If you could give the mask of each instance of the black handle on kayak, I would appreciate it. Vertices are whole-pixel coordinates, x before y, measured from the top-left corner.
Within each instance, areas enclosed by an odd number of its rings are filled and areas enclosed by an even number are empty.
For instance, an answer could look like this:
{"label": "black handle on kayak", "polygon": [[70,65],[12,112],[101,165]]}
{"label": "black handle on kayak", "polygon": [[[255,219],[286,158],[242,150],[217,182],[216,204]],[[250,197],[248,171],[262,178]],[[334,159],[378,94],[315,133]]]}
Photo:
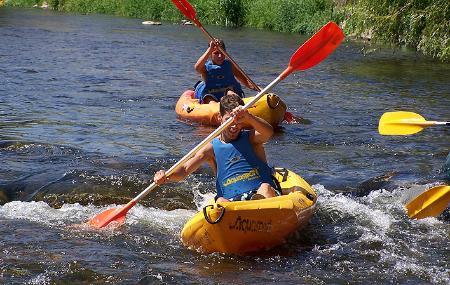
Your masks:
{"label": "black handle on kayak", "polygon": [[217,224],[223,217],[225,213],[225,208],[219,204],[217,204],[218,209],[219,208],[222,208],[221,214],[219,216],[215,221],[212,221],[209,217],[207,213],[207,208],[210,207],[213,209],[214,207],[214,205],[208,205],[203,208],[203,212],[205,220],[209,223],[212,224]]}

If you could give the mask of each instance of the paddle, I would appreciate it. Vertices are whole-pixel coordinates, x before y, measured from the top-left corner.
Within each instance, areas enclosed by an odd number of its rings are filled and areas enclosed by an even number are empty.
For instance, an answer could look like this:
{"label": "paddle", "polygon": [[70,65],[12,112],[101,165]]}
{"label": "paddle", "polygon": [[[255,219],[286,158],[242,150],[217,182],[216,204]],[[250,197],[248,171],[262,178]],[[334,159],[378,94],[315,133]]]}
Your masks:
{"label": "paddle", "polygon": [[379,124],[378,130],[381,135],[408,135],[417,133],[423,130],[425,127],[437,125],[445,125],[450,126],[450,122],[427,121],[420,115],[412,112],[399,111],[395,112],[390,112],[384,113],[380,119]]}
{"label": "paddle", "polygon": [[448,206],[450,202],[450,186],[444,185],[440,185],[429,189],[413,199],[406,204],[406,207],[409,218],[420,219],[428,217],[436,217],[440,215]]}
{"label": "paddle", "polygon": [[[319,63],[334,51],[343,40],[344,36],[340,28],[333,22],[329,22],[299,48],[291,57],[288,67],[273,81],[256,95],[253,99],[243,106],[244,109],[247,109],[260,99],[266,93],[279,82],[287,77],[291,73],[295,71],[302,71],[310,68]],[[127,212],[140,200],[146,196],[151,191],[158,186],[154,182],[123,207],[109,209],[97,215],[87,222],[91,226],[100,228],[105,226],[114,221],[118,226],[124,223]],[[166,172],[167,177],[173,173],[178,167],[182,165],[196,153],[232,123],[233,118],[230,118],[220,126]]]}

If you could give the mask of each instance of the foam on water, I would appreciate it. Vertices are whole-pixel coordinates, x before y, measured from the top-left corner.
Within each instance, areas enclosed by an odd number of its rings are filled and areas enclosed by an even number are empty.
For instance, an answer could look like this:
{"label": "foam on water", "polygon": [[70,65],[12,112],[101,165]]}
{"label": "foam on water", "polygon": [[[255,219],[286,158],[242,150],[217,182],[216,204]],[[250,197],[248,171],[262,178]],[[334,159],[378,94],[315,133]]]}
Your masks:
{"label": "foam on water", "polygon": [[[449,227],[434,217],[417,221],[409,220],[404,212],[403,205],[400,200],[403,189],[396,189],[391,192],[384,190],[377,190],[364,197],[355,197],[332,193],[321,185],[314,185],[315,190],[319,193],[318,208],[316,215],[319,219],[328,218],[329,222],[323,222],[319,225],[312,225],[312,232],[320,231],[322,227],[326,228],[326,236],[336,236],[336,241],[326,242],[317,241],[311,252],[302,254],[306,261],[299,261],[305,267],[318,273],[322,270],[335,270],[334,278],[351,273],[355,282],[362,281],[370,271],[372,280],[378,276],[381,280],[387,280],[385,276],[392,276],[393,280],[401,283],[409,278],[416,280],[426,280],[433,283],[449,284],[450,280],[445,254],[429,250],[447,240]],[[110,244],[112,238],[118,247],[122,242],[133,247],[136,252],[157,258],[166,258],[163,249],[175,252],[183,248],[179,239],[179,234],[184,224],[197,211],[180,209],[169,211],[144,206],[137,204],[128,212],[124,230],[108,230],[96,232],[88,228],[80,228],[59,233],[64,237],[76,240],[81,237],[95,243],[94,248],[106,241]],[[118,205],[100,206],[72,204],[65,204],[59,209],[52,208],[43,202],[22,202],[14,201],[0,207],[0,217],[13,220],[21,219],[53,228],[64,228],[69,225],[82,223],[103,211]],[[197,206],[207,203],[213,193],[202,194],[194,189]],[[31,279],[30,284],[44,284],[50,278],[45,272]],[[281,266],[286,262],[295,262],[280,257],[271,261]],[[360,264],[362,259],[366,260],[364,266]],[[215,259],[215,255],[209,257]]]}
{"label": "foam on water", "polygon": [[201,209],[209,204],[212,199],[214,199],[215,195],[215,193],[210,192],[203,194],[200,191],[196,190],[194,192],[194,201],[197,207],[197,210],[201,210]]}
{"label": "foam on water", "polygon": [[[364,199],[355,199],[340,193],[336,194],[326,189],[321,185],[314,185],[315,190],[319,193],[319,197],[318,201],[319,207],[323,208],[326,211],[337,213],[342,219],[355,218],[361,222],[371,224],[379,230],[386,231],[390,226],[394,220],[393,217],[379,209],[377,209],[377,204],[369,202],[375,198],[372,196]],[[384,195],[382,190],[378,190],[378,195]]]}
{"label": "foam on water", "polygon": [[[374,274],[388,274],[399,281],[419,276],[424,280],[440,284],[450,284],[450,269],[446,266],[448,257],[445,252],[449,253],[448,234],[448,225],[436,218],[428,218],[420,220],[410,220],[406,214],[402,199],[405,194],[405,187],[399,187],[391,192],[383,189],[372,191],[369,195],[362,197],[355,197],[332,193],[321,185],[314,185],[315,190],[319,193],[318,208],[317,216],[328,218],[327,229],[337,236],[335,243],[314,246],[313,252],[317,254],[314,258],[318,263],[333,257],[338,260],[332,266],[339,270],[344,267],[351,271],[357,271],[359,267],[358,261],[361,257],[368,260],[366,266],[375,260],[377,266],[372,268],[365,268]],[[428,185],[420,188],[427,189]],[[343,256],[348,257],[341,261]]]}
{"label": "foam on water", "polygon": [[[61,208],[57,209],[52,208],[44,202],[28,202],[12,201],[0,207],[0,217],[11,219],[19,219],[26,220],[49,226],[54,226],[59,227],[67,225],[84,223],[96,215],[108,209],[119,207],[122,205],[111,205],[99,207],[91,205],[85,206],[78,204],[64,204]],[[155,229],[162,229],[167,232],[175,232],[180,230],[182,226],[195,212],[188,210],[180,209],[169,211],[153,208],[144,207],[138,204],[128,212],[125,224],[132,226],[135,225],[145,225]]]}
{"label": "foam on water", "polygon": [[14,219],[21,219],[48,225],[62,225],[66,223],[75,221],[80,215],[84,216],[82,211],[80,211],[83,207],[79,205],[65,205],[60,209],[54,209],[44,202],[36,202],[34,201],[30,202],[12,201],[0,207],[0,215],[5,218]]}
{"label": "foam on water", "polygon": [[126,223],[130,225],[145,225],[150,227],[153,229],[158,229],[163,230],[166,232],[175,233],[179,232],[184,224],[195,212],[190,210],[180,209],[169,211],[159,209],[151,208],[144,207],[140,205],[136,205],[136,206],[132,208],[128,214]]}

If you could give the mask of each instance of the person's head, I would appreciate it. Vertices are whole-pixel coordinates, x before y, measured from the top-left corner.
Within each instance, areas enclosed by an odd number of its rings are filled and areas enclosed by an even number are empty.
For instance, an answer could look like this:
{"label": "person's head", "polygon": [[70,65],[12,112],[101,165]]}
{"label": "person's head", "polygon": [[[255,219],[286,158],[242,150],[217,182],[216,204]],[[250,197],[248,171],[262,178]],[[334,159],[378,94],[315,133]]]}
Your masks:
{"label": "person's head", "polygon": [[[231,113],[236,107],[244,105],[242,98],[232,90],[228,89],[226,93],[220,100],[220,115],[221,123],[223,123],[231,117]],[[222,132],[222,136],[225,141],[235,140],[238,136],[242,128],[240,124],[233,123]]]}
{"label": "person's head", "polygon": [[220,114],[222,117],[231,112],[232,110],[241,105],[243,106],[244,104],[243,99],[236,93],[231,89],[227,89],[224,96],[220,99]]}
{"label": "person's head", "polygon": [[[212,60],[214,64],[221,65],[225,59],[225,55],[220,51],[218,47],[215,47],[212,52],[211,55],[211,60]],[[218,39],[217,41],[219,46],[224,50],[226,50],[223,40]]]}
{"label": "person's head", "polygon": [[226,47],[224,41],[221,39],[216,39],[215,43],[219,45],[223,50],[226,50]]}

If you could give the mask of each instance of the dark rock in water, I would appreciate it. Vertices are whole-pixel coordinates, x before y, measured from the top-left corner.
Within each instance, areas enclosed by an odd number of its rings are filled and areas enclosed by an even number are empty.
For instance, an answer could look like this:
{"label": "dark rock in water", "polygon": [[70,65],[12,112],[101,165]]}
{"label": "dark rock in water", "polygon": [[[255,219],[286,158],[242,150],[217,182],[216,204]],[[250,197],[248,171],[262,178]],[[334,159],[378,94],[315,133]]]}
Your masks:
{"label": "dark rock in water", "polygon": [[192,209],[193,207],[189,205],[184,201],[179,200],[175,199],[161,199],[158,204],[157,208],[160,209],[167,210],[165,211],[170,211],[178,209]]}
{"label": "dark rock in water", "polygon": [[143,21],[142,24],[147,25],[162,25],[162,23],[157,21]]}
{"label": "dark rock in water", "polygon": [[440,220],[448,223],[449,221],[450,223],[450,208],[448,208],[437,218]]}
{"label": "dark rock in water", "polygon": [[150,196],[146,199],[146,203],[142,203],[146,206],[152,207],[169,211],[177,209],[196,209],[192,193],[187,191],[183,187],[177,186],[173,187],[169,186],[165,186],[163,189],[159,189],[159,191],[155,191],[149,195]]}
{"label": "dark rock in water", "polygon": [[181,24],[184,25],[193,25],[193,23],[187,20],[185,20],[183,19]]}
{"label": "dark rock in water", "polygon": [[16,142],[7,140],[7,141],[2,140],[1,142],[0,140],[0,149],[5,149],[11,146],[13,146],[17,143]]}
{"label": "dark rock in water", "polygon": [[[23,180],[19,179],[19,180],[12,182],[14,183],[4,184],[0,189],[0,201],[2,204],[6,203],[10,201],[21,200],[25,197],[27,189],[26,190],[27,185],[26,184]],[[7,199],[4,202],[3,199]]]}
{"label": "dark rock in water", "polygon": [[397,174],[398,173],[393,171],[388,173],[372,178],[361,183],[357,186],[356,190],[351,192],[352,195],[358,197],[366,196],[367,195],[371,192],[375,190],[383,189],[390,190],[394,189],[398,187],[392,180],[393,177],[397,175]]}
{"label": "dark rock in water", "polygon": [[[135,194],[130,192],[126,193],[120,192],[95,191],[93,187],[91,193],[74,193],[73,191],[66,193],[40,193],[34,196],[34,201],[43,201],[53,208],[60,208],[65,204],[71,204],[78,203],[83,206],[90,205],[102,206],[103,205],[125,205],[135,197]],[[195,209],[195,204],[192,195],[185,194],[177,196],[177,191],[172,192],[170,191],[154,191],[145,198],[138,202],[145,207],[151,207],[171,211],[169,210],[182,209]]]}
{"label": "dark rock in water", "polygon": [[10,200],[7,194],[6,190],[4,190],[0,188],[0,205],[3,205],[10,201]]}
{"label": "dark rock in water", "polygon": [[78,203],[83,206],[91,204],[97,206],[114,204],[119,205],[124,205],[128,203],[133,197],[118,196],[112,195],[108,195],[97,193],[83,193],[79,194],[70,193],[66,194],[54,194],[36,195],[33,201],[43,201],[53,208],[61,208],[65,204],[71,204]]}

